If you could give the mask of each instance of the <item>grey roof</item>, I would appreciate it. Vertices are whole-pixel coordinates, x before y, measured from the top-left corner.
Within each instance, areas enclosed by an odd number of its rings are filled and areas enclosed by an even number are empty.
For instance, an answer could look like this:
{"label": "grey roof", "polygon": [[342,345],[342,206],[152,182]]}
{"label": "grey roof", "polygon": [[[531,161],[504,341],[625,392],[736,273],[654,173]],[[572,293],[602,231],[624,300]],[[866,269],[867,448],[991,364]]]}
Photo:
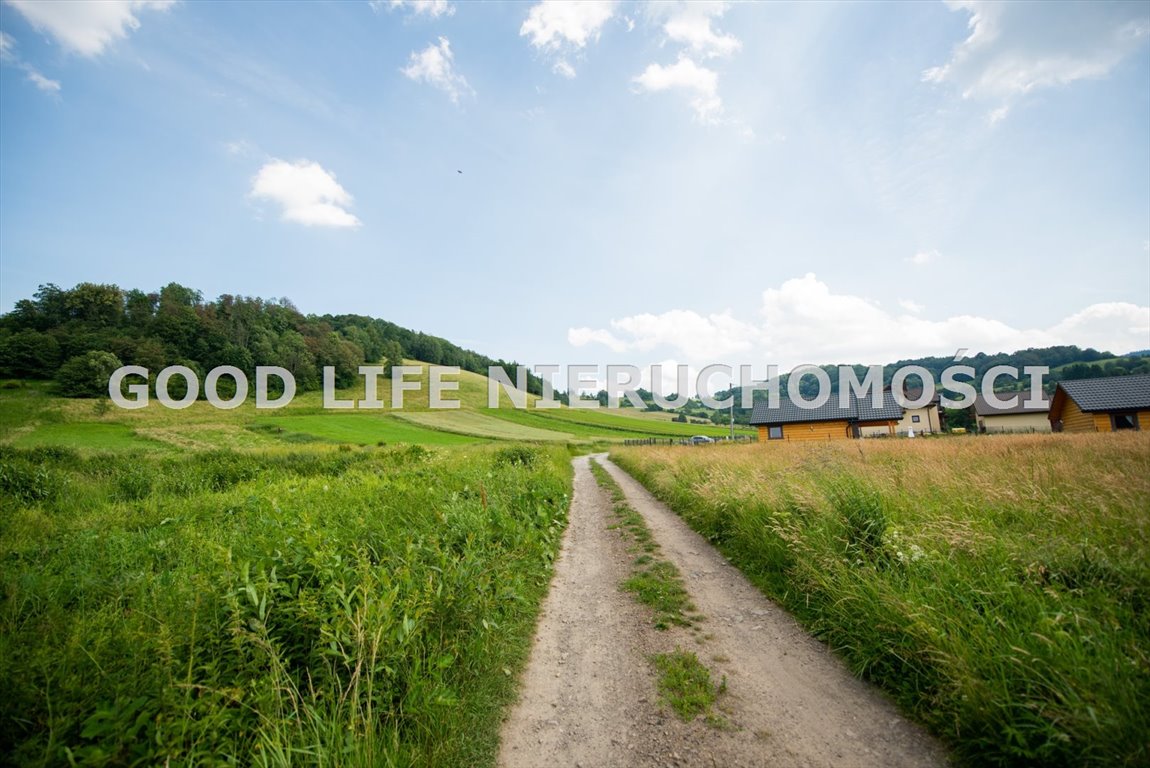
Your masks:
{"label": "grey roof", "polygon": [[1000,409],[992,406],[980,394],[976,397],[974,405],[975,412],[980,416],[994,416],[1028,414],[1032,413],[1041,414],[1049,413],[1050,402],[1045,394],[1041,394],[1039,404],[1032,406],[1027,405],[1030,396],[1028,391],[1020,392],[1001,392],[996,394],[999,400],[1008,400],[1012,397],[1017,397],[1017,401],[1014,407]]}
{"label": "grey roof", "polygon": [[1150,409],[1150,374],[1132,375],[1065,381],[1058,384],[1083,412],[1092,412],[1137,409]]}
{"label": "grey roof", "polygon": [[840,407],[838,393],[832,393],[828,401],[816,409],[803,409],[786,397],[781,397],[777,408],[771,409],[767,401],[755,402],[750,421],[751,425],[771,425],[828,421],[839,421],[858,422],[900,420],[903,415],[903,409],[894,399],[890,392],[884,390],[882,407],[878,409],[873,408],[870,396],[860,399],[852,393],[847,408]]}

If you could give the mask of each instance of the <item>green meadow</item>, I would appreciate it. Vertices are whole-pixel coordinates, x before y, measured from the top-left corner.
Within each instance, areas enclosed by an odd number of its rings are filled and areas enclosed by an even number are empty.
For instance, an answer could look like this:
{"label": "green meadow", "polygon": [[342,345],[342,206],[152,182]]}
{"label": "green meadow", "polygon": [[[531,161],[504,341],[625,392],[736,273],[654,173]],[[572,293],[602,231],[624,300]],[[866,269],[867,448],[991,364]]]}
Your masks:
{"label": "green meadow", "polygon": [[[152,764],[390,766],[493,765],[500,720],[527,652],[566,518],[573,453],[603,448],[717,546],[760,587],[844,658],[856,673],[886,688],[903,709],[951,744],[958,762],[971,765],[1143,765],[1150,762],[1150,627],[1146,602],[1150,589],[1150,447],[1145,434],[964,437],[801,446],[725,445],[689,449],[670,444],[693,434],[724,435],[726,428],[671,422],[662,414],[583,409],[487,408],[487,379],[464,373],[455,410],[429,409],[426,390],[406,393],[403,410],[326,410],[319,392],[301,393],[287,408],[219,410],[202,401],[178,412],[158,405],[126,412],[99,400],[59,398],[43,383],[0,384],[0,690],[0,737],[6,762],[31,766]],[[653,437],[666,444],[624,448],[624,439]]]}
{"label": "green meadow", "polygon": [[298,451],[104,451],[98,435],[84,449],[0,447],[0,688],[0,736],[5,762],[23,765],[342,765],[387,766],[488,765],[494,760],[501,710],[513,696],[514,675],[524,661],[565,520],[570,481],[567,451],[514,446],[356,448],[312,445]]}
{"label": "green meadow", "polygon": [[[321,391],[298,393],[289,405],[279,409],[255,409],[254,397],[233,410],[217,409],[202,399],[181,410],[170,410],[153,398],[145,408],[124,411],[104,399],[68,399],[54,396],[50,383],[13,380],[0,389],[0,443],[21,447],[58,446],[89,450],[131,450],[175,452],[226,447],[243,450],[272,450],[314,443],[375,446],[405,443],[450,446],[502,441],[591,444],[646,438],[681,440],[697,434],[719,437],[729,434],[727,427],[672,422],[667,414],[620,410],[576,408],[538,409],[536,395],[527,395],[527,408],[515,408],[506,394],[501,392],[498,408],[488,408],[488,378],[465,370],[458,376],[458,390],[444,393],[444,399],[458,401],[458,409],[430,409],[427,365],[406,361],[423,369],[422,375],[408,380],[420,384],[419,390],[404,392],[402,408],[325,408]],[[366,397],[361,387],[338,390],[336,400],[355,401]],[[380,381],[380,396],[390,407],[390,380]],[[742,427],[737,433],[747,437],[754,433]]]}
{"label": "green meadow", "polygon": [[[123,411],[104,400],[60,398],[46,382],[13,381],[0,385],[0,687],[1,761],[24,765],[239,765],[424,766],[493,764],[502,709],[514,695],[513,682],[527,655],[536,614],[565,523],[570,485],[570,451],[633,437],[678,437],[723,431],[643,416],[572,410],[538,411],[487,407],[487,378],[463,372],[455,410],[429,409],[425,372],[420,391],[405,393],[404,409],[326,409],[320,392],[300,393],[282,410],[257,410],[252,402],[224,411],[199,400],[184,410],[168,410],[153,399],[147,408]],[[363,391],[340,390],[339,399],[363,399]]]}

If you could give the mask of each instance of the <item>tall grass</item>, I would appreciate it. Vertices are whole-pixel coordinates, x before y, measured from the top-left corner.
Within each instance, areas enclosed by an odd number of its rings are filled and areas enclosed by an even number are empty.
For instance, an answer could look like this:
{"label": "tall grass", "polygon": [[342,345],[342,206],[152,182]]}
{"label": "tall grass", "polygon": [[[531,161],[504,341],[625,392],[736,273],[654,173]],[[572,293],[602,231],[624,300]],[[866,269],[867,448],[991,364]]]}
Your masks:
{"label": "tall grass", "polygon": [[438,451],[413,446],[386,450],[350,450],[271,454],[215,452],[174,459],[125,454],[84,456],[62,449],[0,450],[0,763],[24,765],[238,765],[411,766],[492,764],[501,709],[513,694],[514,672],[526,657],[536,614],[565,522],[570,467],[565,451],[535,449]]}
{"label": "tall grass", "polygon": [[950,742],[961,760],[975,765],[1148,765],[1150,754],[1150,434],[1062,435],[848,442],[842,444],[732,447],[713,451],[642,448],[615,450],[612,457],[724,551],[751,579],[845,658],[855,672],[888,688],[903,708]]}

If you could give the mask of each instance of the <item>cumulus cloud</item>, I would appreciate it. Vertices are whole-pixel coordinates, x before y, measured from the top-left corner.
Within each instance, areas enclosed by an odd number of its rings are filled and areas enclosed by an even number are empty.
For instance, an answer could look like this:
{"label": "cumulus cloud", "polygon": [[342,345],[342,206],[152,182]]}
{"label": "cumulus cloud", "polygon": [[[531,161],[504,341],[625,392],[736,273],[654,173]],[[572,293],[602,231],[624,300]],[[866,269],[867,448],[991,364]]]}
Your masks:
{"label": "cumulus cloud", "polygon": [[965,346],[973,352],[996,352],[1064,344],[1108,350],[1118,354],[1150,346],[1150,307],[1118,302],[1091,305],[1047,328],[1017,328],[991,318],[963,315],[934,320],[922,317],[904,301],[901,308],[914,314],[888,311],[877,303],[858,296],[835,293],[812,273],[763,291],[760,317],[752,323],[725,313],[703,316],[688,310],[674,310],[657,315],[641,314],[610,321],[610,329],[579,328],[569,331],[569,340],[575,347],[601,343],[616,353],[668,350],[697,366],[723,361],[778,364],[784,371],[800,363],[886,363],[909,357],[946,354]]}
{"label": "cumulus cloud", "polygon": [[97,57],[109,46],[141,26],[136,14],[142,10],[165,10],[174,4],[174,0],[103,0],[96,2],[89,0],[58,0],[54,2],[43,2],[39,0],[4,0],[14,8],[37,30],[48,33],[60,44],[72,51],[86,57]]}
{"label": "cumulus cloud", "polygon": [[713,28],[712,21],[721,17],[727,11],[728,3],[716,2],[679,2],[655,5],[655,12],[663,17],[663,30],[669,40],[684,45],[695,54],[705,57],[729,57],[741,48],[741,41],[732,35],[719,32]]}
{"label": "cumulus cloud", "polygon": [[755,326],[736,319],[728,312],[701,315],[693,311],[676,309],[658,314],[645,313],[610,321],[611,329],[573,328],[568,331],[568,341],[575,346],[584,346],[591,343],[599,343],[618,353],[630,351],[645,352],[666,346],[677,349],[691,360],[700,361],[709,357],[720,358],[731,355],[751,352],[760,340],[761,332]]}
{"label": "cumulus cloud", "polygon": [[22,59],[16,50],[17,44],[13,37],[0,30],[0,62],[14,66],[23,71],[27,80],[35,85],[40,90],[55,95],[61,91],[62,85],[58,80],[51,79],[45,76],[32,65]]}
{"label": "cumulus cloud", "polygon": [[567,59],[568,55],[577,54],[590,43],[598,40],[603,27],[614,15],[616,3],[612,0],[543,0],[531,8],[519,31],[520,36],[530,37],[530,44],[538,50],[558,57],[558,61],[554,68],[555,72],[569,78],[576,76],[574,68]]}
{"label": "cumulus cloud", "polygon": [[718,74],[714,71],[700,66],[690,59],[683,57],[673,65],[665,67],[654,63],[647,66],[643,73],[632,79],[642,91],[657,92],[672,90],[681,90],[691,94],[691,104],[699,121],[707,124],[719,121],[723,110],[722,102],[717,92],[718,86]]}
{"label": "cumulus cloud", "polygon": [[270,201],[279,205],[282,210],[281,219],[309,226],[348,228],[360,227],[361,221],[345,209],[352,204],[353,198],[337,181],[335,176],[314,161],[300,160],[294,162],[272,159],[263,165],[252,180],[251,197]]}
{"label": "cumulus cloud", "polygon": [[923,71],[923,81],[952,84],[960,89],[963,98],[998,102],[987,115],[993,123],[1005,118],[1014,100],[1037,89],[1065,86],[1080,80],[1103,78],[1121,61],[1150,39],[1150,23],[1143,3],[1115,2],[1009,3],[986,0],[949,0],[950,9],[969,13],[969,36],[955,48],[947,62]]}
{"label": "cumulus cloud", "polygon": [[900,299],[898,302],[899,306],[903,309],[914,314],[920,314],[925,310],[925,306],[922,304],[909,299]]}
{"label": "cumulus cloud", "polygon": [[455,7],[447,0],[370,0],[370,4],[373,10],[378,10],[382,7],[386,7],[389,11],[400,9],[408,11],[412,17],[425,16],[434,19],[443,16],[452,16],[455,12]]}
{"label": "cumulus cloud", "polygon": [[424,82],[446,93],[453,103],[458,103],[460,96],[466,93],[475,94],[465,78],[455,70],[454,59],[449,40],[445,37],[440,37],[437,43],[432,43],[421,52],[412,52],[408,66],[400,70],[404,75],[415,82]]}
{"label": "cumulus cloud", "polygon": [[712,23],[727,11],[727,3],[662,2],[648,4],[648,16],[660,24],[668,42],[675,43],[681,46],[677,63],[666,66],[653,62],[639,75],[633,78],[640,90],[652,92],[676,90],[686,94],[699,122],[708,125],[733,124],[741,128],[742,134],[748,139],[754,132],[737,121],[725,120],[723,104],[718,92],[718,74],[715,70],[699,65],[696,61],[716,57],[728,57],[741,49],[741,41],[732,35],[716,31]]}
{"label": "cumulus cloud", "polygon": [[1050,330],[1056,336],[1070,338],[1090,338],[1104,340],[1100,343],[1090,345],[1119,354],[1150,346],[1150,307],[1141,307],[1127,302],[1109,302],[1092,305],[1066,318]]}

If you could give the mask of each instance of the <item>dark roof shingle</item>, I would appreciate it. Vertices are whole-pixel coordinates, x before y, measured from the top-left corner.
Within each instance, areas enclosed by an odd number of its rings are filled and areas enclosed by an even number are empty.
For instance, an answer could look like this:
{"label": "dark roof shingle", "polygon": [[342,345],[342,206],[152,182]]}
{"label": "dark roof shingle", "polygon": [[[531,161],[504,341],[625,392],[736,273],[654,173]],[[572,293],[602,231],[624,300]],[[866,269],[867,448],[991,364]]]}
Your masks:
{"label": "dark roof shingle", "polygon": [[870,396],[861,400],[851,392],[849,404],[844,408],[840,406],[839,393],[832,393],[827,402],[817,408],[809,409],[802,408],[786,397],[781,397],[777,408],[771,409],[767,401],[755,402],[750,421],[750,425],[775,425],[787,423],[803,423],[827,421],[840,421],[859,422],[897,420],[902,418],[903,410],[888,390],[883,395],[882,406],[877,409],[873,407]]}
{"label": "dark roof shingle", "polygon": [[1021,392],[1005,392],[995,393],[999,400],[1008,400],[1012,397],[1017,396],[1017,401],[1014,407],[1001,409],[993,407],[980,395],[976,396],[974,407],[976,414],[980,416],[995,416],[1029,414],[1044,414],[1050,411],[1050,402],[1044,394],[1041,395],[1040,404],[1033,406],[1027,406],[1030,395],[1028,391]]}
{"label": "dark roof shingle", "polygon": [[1058,386],[1085,412],[1093,412],[1136,409],[1150,409],[1150,374],[1133,375],[1065,381],[1059,382]]}

